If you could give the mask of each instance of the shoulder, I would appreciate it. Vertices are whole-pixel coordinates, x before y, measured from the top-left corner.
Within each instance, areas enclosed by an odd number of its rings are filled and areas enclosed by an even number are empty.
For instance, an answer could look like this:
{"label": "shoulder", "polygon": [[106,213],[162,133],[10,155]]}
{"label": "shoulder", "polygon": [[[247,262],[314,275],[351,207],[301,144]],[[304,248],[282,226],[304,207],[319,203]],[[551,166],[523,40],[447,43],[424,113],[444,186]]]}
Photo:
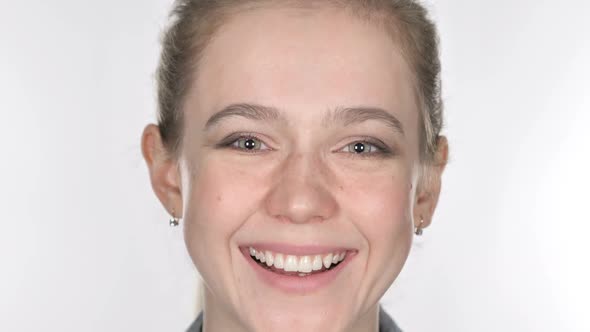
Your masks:
{"label": "shoulder", "polygon": [[187,330],[186,332],[202,332],[203,318],[203,314],[201,311],[198,316],[195,320],[190,326]]}
{"label": "shoulder", "polygon": [[398,326],[389,314],[380,306],[379,307],[379,332],[403,332]]}

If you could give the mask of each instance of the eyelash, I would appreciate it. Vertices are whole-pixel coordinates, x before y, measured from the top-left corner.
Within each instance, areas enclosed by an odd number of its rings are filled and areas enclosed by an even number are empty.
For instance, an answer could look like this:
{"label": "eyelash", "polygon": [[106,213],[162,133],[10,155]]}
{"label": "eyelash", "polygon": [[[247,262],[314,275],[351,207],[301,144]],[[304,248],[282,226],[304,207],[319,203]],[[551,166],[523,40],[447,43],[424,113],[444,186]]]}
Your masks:
{"label": "eyelash", "polygon": [[[253,149],[253,150],[241,148],[238,146],[234,146],[238,141],[243,139],[247,140],[251,139],[257,141],[266,146],[269,150],[273,150],[267,146],[264,141],[254,134],[249,133],[247,134],[234,134],[230,135],[222,140],[217,146],[221,148],[227,148],[236,150],[248,153],[257,153],[262,150],[258,149]],[[266,148],[262,151],[267,150]]]}
{"label": "eyelash", "polygon": [[[384,143],[380,140],[370,137],[363,137],[345,145],[342,149],[337,151],[341,151],[344,149],[348,149],[348,153],[353,157],[363,158],[388,157],[393,155],[391,149]],[[354,146],[359,143],[369,146],[369,152],[371,149],[371,147],[378,151],[375,152],[359,153],[352,152],[354,151]]]}
{"label": "eyelash", "polygon": [[[377,152],[365,153],[350,153],[353,158],[359,157],[362,158],[385,158],[393,155],[393,152],[383,143],[379,140],[369,137],[361,137],[361,138],[350,143],[343,148],[349,147],[354,144],[361,143],[372,146],[377,150]],[[258,153],[259,150],[250,150],[242,148],[236,147],[233,145],[240,140],[245,139],[252,139],[260,142],[260,144],[264,144],[262,139],[261,139],[256,135],[252,133],[243,134],[231,135],[222,141],[218,146],[222,148],[228,148],[253,154]]]}

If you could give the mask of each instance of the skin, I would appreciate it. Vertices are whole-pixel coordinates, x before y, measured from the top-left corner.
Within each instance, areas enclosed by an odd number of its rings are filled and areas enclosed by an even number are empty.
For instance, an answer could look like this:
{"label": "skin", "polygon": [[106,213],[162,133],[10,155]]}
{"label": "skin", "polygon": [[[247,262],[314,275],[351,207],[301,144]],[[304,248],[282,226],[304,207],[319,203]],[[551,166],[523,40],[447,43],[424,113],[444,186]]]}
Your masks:
{"label": "skin", "polygon": [[[429,226],[440,193],[440,178],[447,160],[447,141],[441,136],[434,164],[425,167],[419,163],[419,113],[412,84],[413,76],[398,47],[386,33],[376,26],[359,21],[343,11],[332,9],[316,10],[263,8],[239,13],[223,26],[206,49],[183,109],[185,116],[184,142],[180,156],[173,158],[164,149],[157,127],[151,123],[145,128],[142,138],[142,151],[148,166],[153,189],[169,213],[183,218],[186,246],[205,283],[205,331],[378,331],[378,301],[400,272],[410,251],[414,228],[423,220],[422,228]],[[287,294],[260,281],[237,246],[249,241],[271,241],[292,244],[341,245],[357,249],[358,253],[330,285],[310,294]],[[328,109],[362,106],[383,108],[403,125],[404,134],[394,131],[380,121],[372,120],[347,126],[333,122],[324,127],[321,121]],[[209,117],[229,104],[245,102],[277,107],[286,121],[259,121],[237,116],[224,119],[208,131],[203,130]],[[219,143],[232,133],[253,133],[258,137],[253,154],[244,148],[245,138],[234,143],[234,147],[220,147]],[[368,151],[358,155],[352,147],[367,136],[383,141],[391,153],[381,154],[371,145],[365,145]]]}

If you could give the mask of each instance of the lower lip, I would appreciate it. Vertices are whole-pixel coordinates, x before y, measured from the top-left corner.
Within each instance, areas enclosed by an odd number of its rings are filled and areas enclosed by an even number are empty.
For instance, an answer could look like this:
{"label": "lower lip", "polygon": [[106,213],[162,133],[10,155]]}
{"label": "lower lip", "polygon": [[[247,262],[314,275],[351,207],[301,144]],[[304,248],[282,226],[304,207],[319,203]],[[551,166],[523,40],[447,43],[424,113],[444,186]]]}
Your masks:
{"label": "lower lip", "polygon": [[318,290],[331,284],[356,254],[355,252],[347,252],[344,260],[340,262],[337,266],[325,272],[315,273],[301,277],[297,275],[284,275],[273,272],[261,266],[251,257],[247,248],[241,248],[241,251],[248,263],[255,271],[262,281],[273,287],[281,290],[287,293],[300,294],[310,293]]}

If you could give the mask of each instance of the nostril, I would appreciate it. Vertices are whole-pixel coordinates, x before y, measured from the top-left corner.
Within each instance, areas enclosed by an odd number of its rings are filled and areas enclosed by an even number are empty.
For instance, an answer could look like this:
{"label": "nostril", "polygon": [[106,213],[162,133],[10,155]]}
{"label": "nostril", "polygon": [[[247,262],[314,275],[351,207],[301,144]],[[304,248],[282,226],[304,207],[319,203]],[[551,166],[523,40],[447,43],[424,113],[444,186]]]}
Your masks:
{"label": "nostril", "polygon": [[304,217],[296,218],[290,218],[282,215],[274,217],[276,220],[282,223],[289,223],[289,224],[293,223],[297,224],[310,223],[316,223],[324,222],[325,218],[321,216]]}

